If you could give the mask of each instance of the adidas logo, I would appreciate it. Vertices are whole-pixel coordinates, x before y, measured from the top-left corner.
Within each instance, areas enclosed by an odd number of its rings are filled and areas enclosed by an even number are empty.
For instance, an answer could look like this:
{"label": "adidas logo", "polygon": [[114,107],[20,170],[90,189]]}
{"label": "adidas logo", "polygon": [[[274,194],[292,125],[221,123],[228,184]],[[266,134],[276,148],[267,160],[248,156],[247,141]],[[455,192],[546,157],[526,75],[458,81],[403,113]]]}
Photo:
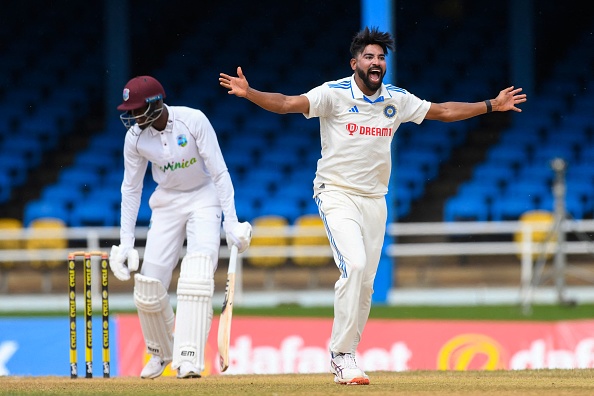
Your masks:
{"label": "adidas logo", "polygon": [[347,111],[350,113],[358,113],[359,111],[357,107],[358,106],[354,106]]}

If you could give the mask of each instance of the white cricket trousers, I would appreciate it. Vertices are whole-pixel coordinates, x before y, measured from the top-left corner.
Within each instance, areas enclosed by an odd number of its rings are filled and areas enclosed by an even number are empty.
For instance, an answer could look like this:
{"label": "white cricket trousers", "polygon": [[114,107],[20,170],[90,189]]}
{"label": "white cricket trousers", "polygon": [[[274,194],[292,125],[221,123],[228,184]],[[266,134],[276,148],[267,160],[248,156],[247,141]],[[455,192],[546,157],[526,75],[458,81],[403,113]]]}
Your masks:
{"label": "white cricket trousers", "polygon": [[334,319],[329,349],[336,353],[355,353],[369,316],[374,281],[378,266],[386,230],[387,212],[385,197],[377,198],[364,197],[339,191],[326,191],[317,195],[316,199],[321,217],[325,225],[336,265],[340,271],[340,278],[335,284],[334,311]]}
{"label": "white cricket trousers", "polygon": [[164,189],[157,189],[152,195],[149,202],[152,211],[150,227],[147,236],[145,251],[141,271],[142,275],[161,280],[166,290],[169,288],[173,271],[179,262],[184,242],[187,238],[187,253],[202,253],[210,256],[213,264],[213,275],[217,267],[221,233],[221,206],[213,203],[213,197],[217,199],[212,189],[202,189],[191,191],[179,191]]}

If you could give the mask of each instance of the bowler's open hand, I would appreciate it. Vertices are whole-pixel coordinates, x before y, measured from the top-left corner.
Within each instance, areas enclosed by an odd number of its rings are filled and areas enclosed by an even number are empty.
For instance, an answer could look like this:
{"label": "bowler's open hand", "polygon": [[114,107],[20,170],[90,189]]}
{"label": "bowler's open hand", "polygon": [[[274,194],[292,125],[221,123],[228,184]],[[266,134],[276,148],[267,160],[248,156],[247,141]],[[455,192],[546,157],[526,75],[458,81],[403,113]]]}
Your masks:
{"label": "bowler's open hand", "polygon": [[500,91],[499,95],[492,101],[493,109],[495,111],[507,111],[512,110],[518,112],[523,111],[515,105],[526,102],[527,99],[526,94],[520,94],[523,88],[514,89],[514,86],[511,86]]}
{"label": "bowler's open hand", "polygon": [[229,89],[228,94],[232,94],[241,97],[246,97],[249,87],[249,85],[242,71],[241,67],[237,67],[237,77],[233,77],[223,73],[220,73],[220,77],[219,80],[222,87]]}

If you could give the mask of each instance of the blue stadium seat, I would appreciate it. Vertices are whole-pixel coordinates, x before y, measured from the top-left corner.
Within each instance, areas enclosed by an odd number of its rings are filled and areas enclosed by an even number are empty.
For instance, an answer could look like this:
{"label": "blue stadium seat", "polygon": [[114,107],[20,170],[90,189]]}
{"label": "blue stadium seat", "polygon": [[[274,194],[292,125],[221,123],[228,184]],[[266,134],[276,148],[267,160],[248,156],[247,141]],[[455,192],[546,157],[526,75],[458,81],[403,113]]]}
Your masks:
{"label": "blue stadium seat", "polygon": [[278,183],[282,181],[285,176],[282,170],[277,167],[252,167],[241,182],[244,183],[253,188],[261,189],[263,191],[272,191]]}
{"label": "blue stadium seat", "polygon": [[580,151],[580,158],[579,162],[582,163],[590,163],[592,162],[592,158],[594,158],[594,144],[587,144],[583,146],[582,147]]}
{"label": "blue stadium seat", "polygon": [[50,200],[44,200],[40,199],[27,202],[24,207],[23,222],[26,227],[34,220],[40,218],[45,218],[49,217],[54,218],[58,218],[62,220],[68,225],[70,218],[70,213],[64,204],[58,201]]}
{"label": "blue stadium seat", "polygon": [[423,193],[425,188],[426,178],[424,172],[419,168],[405,166],[397,169],[392,175],[395,180],[396,187],[398,190],[403,189],[409,189],[412,193],[413,198],[419,198]]}
{"label": "blue stadium seat", "polygon": [[6,202],[10,199],[12,191],[12,184],[10,176],[5,172],[3,171],[1,172],[0,173],[0,203],[2,203]]}
{"label": "blue stadium seat", "polygon": [[223,147],[233,136],[232,132],[236,130],[238,126],[235,120],[231,117],[212,117],[209,118],[214,129],[217,134],[219,144]]}
{"label": "blue stadium seat", "polygon": [[239,201],[260,202],[264,199],[268,197],[269,193],[265,190],[249,183],[244,183],[239,182],[235,183],[234,182],[235,201]]}
{"label": "blue stadium seat", "polygon": [[87,191],[91,190],[94,186],[98,186],[102,184],[101,177],[99,173],[92,170],[75,167],[70,167],[62,170],[59,175],[58,182],[62,184],[69,185],[82,190]]}
{"label": "blue stadium seat", "polygon": [[123,156],[123,149],[125,134],[124,126],[120,124],[121,130],[121,134],[115,133],[108,133],[106,132],[95,135],[91,137],[88,145],[89,151],[93,151],[101,156],[105,158],[119,158]]}
{"label": "blue stadium seat", "polygon": [[251,169],[254,165],[256,161],[256,157],[251,151],[247,150],[237,150],[222,148],[222,152],[224,157],[225,162],[234,182],[238,178],[242,178],[245,174],[247,170]]}
{"label": "blue stadium seat", "polygon": [[[574,178],[579,179],[588,184],[594,183],[594,162],[579,162],[577,163],[569,164],[567,169],[566,176],[567,180]],[[591,161],[594,157],[591,157],[590,160]]]}
{"label": "blue stadium seat", "polygon": [[[554,87],[549,84],[551,91],[544,95],[538,95],[530,99],[530,103],[531,109],[541,114],[565,113],[567,112],[568,104],[564,97],[562,95],[554,94],[553,90],[556,90],[559,86]],[[560,82],[556,81],[557,85]]]}
{"label": "blue stadium seat", "polygon": [[[280,183],[274,195],[275,199],[297,199],[303,201],[307,199],[312,199],[313,191],[309,183],[305,184],[297,183]],[[267,199],[267,196],[262,196],[261,199],[263,200]]]}
{"label": "blue stadium seat", "polygon": [[312,188],[316,170],[316,164],[308,165],[304,165],[297,168],[293,168],[287,180],[291,183],[296,183],[302,185],[307,185],[308,188]]}
{"label": "blue stadium seat", "polygon": [[314,199],[310,198],[305,201],[305,205],[303,209],[303,214],[319,214],[319,209]]}
{"label": "blue stadium seat", "polygon": [[80,89],[74,89],[70,86],[61,86],[53,88],[49,100],[53,102],[60,103],[64,106],[73,110],[78,113],[84,114],[87,109],[88,98],[86,92]]}
{"label": "blue stadium seat", "polygon": [[10,155],[20,155],[26,162],[26,171],[40,165],[43,153],[43,148],[40,141],[33,139],[23,139],[19,136],[17,139],[16,136],[13,138],[5,140],[1,148],[2,152],[7,153]]}
{"label": "blue stadium seat", "polygon": [[536,148],[533,154],[532,161],[534,163],[551,163],[549,162],[556,158],[561,158],[568,162],[572,162],[577,159],[577,156],[573,150],[570,145],[564,145],[560,142],[553,142],[547,145],[542,145]]}
{"label": "blue stadium seat", "polygon": [[429,148],[415,147],[411,147],[410,149],[404,150],[400,150],[396,155],[397,167],[407,166],[418,167],[425,173],[425,179],[430,180],[434,179],[438,175],[439,169],[440,157],[435,151]]}
{"label": "blue stadium seat", "polygon": [[[292,133],[283,133],[275,135],[274,140],[274,148],[271,148],[271,150],[278,150],[282,151],[287,150],[303,151],[311,149],[314,142],[311,136],[307,134],[302,131],[297,129]],[[316,136],[318,140],[314,143],[319,143],[319,138],[320,137]]]}
{"label": "blue stadium seat", "polygon": [[528,197],[532,199],[535,205],[537,205],[549,198],[552,194],[551,188],[546,181],[535,179],[521,179],[513,182],[508,185],[503,195],[507,197],[517,196],[522,197]]}
{"label": "blue stadium seat", "polygon": [[494,200],[492,207],[492,219],[495,221],[518,220],[523,213],[527,211],[536,209],[538,208],[531,196],[523,195],[506,195]]}
{"label": "blue stadium seat", "polygon": [[259,215],[259,203],[249,199],[236,199],[235,201],[236,211],[239,221],[250,221]]}
{"label": "blue stadium seat", "polygon": [[110,186],[120,188],[123,181],[123,169],[119,169],[116,171],[112,170],[105,175],[104,176],[102,180],[104,186],[108,187]]}
{"label": "blue stadium seat", "polygon": [[551,125],[553,125],[554,121],[553,115],[551,114],[536,112],[532,113],[524,112],[520,114],[513,114],[512,117],[513,123],[513,127],[518,128],[532,128],[538,130],[544,130]]}
{"label": "blue stadium seat", "polygon": [[506,129],[501,133],[499,143],[498,141],[498,146],[517,148],[518,147],[530,152],[546,137],[544,132],[534,127],[519,126],[521,127],[514,127]]}
{"label": "blue stadium seat", "polygon": [[18,153],[14,153],[10,151],[3,151],[0,156],[0,169],[2,169],[4,174],[8,175],[10,178],[10,182],[12,186],[19,186],[24,184],[27,178],[28,174],[29,165],[23,155]]}
{"label": "blue stadium seat", "polygon": [[116,226],[117,222],[117,218],[116,213],[108,202],[100,198],[92,198],[90,197],[85,200],[76,203],[76,204],[72,210],[70,218],[70,225],[74,227],[95,226]]}
{"label": "blue stadium seat", "polygon": [[444,206],[444,220],[448,222],[459,221],[487,221],[489,218],[489,209],[487,204],[476,197],[469,197],[462,195],[458,195],[448,199]]}
{"label": "blue stadium seat", "polygon": [[551,182],[553,178],[554,174],[548,162],[542,161],[538,163],[534,162],[528,164],[521,167],[518,173],[518,179],[525,180],[540,180],[544,182]]}
{"label": "blue stadium seat", "polygon": [[273,133],[283,133],[284,128],[283,125],[282,115],[272,113],[263,111],[256,111],[251,113],[249,117],[247,117],[243,125],[243,128],[246,133],[253,136],[257,134],[261,135],[266,132]]}
{"label": "blue stadium seat", "polygon": [[[92,147],[84,151],[79,152],[75,157],[73,166],[77,168],[87,170],[102,175],[115,168],[113,162],[105,158],[102,153],[101,153]],[[119,174],[123,177],[123,173]]]}
{"label": "blue stadium seat", "polygon": [[235,134],[226,146],[224,154],[226,153],[226,160],[230,153],[239,153],[243,152],[242,157],[249,155],[253,156],[263,152],[266,147],[267,149],[267,142],[262,134],[254,133],[255,134],[247,133],[242,134]]}
{"label": "blue stadium seat", "polygon": [[576,130],[593,131],[591,130],[594,126],[594,114],[592,114],[592,109],[594,109],[594,95],[582,97],[575,101],[572,108],[573,112],[562,116],[561,122],[561,126],[565,128],[571,128]]}
{"label": "blue stadium seat", "polygon": [[42,191],[41,195],[41,199],[48,201],[55,201],[64,205],[67,209],[71,210],[74,206],[76,202],[81,202],[84,198],[84,193],[80,189],[68,184],[57,183],[46,186]]}
{"label": "blue stadium seat", "polygon": [[471,180],[461,184],[458,189],[456,196],[462,196],[479,200],[489,205],[502,194],[502,189],[497,184],[490,181],[480,180]]}
{"label": "blue stadium seat", "polygon": [[[138,212],[136,225],[139,226],[149,226],[151,217],[152,216],[152,212],[148,203],[146,200],[142,200],[139,208],[139,212]],[[118,216],[116,224],[119,225],[119,210],[118,212]]]}
{"label": "blue stadium seat", "polygon": [[515,169],[519,167],[523,163],[530,159],[530,153],[526,148],[516,145],[503,145],[499,144],[491,147],[487,153],[486,161],[491,163],[496,166],[511,167]]}
{"label": "blue stadium seat", "polygon": [[270,198],[264,200],[259,210],[259,216],[276,215],[284,217],[291,223],[298,217],[303,214],[304,214],[302,208],[303,203],[300,199],[285,197],[281,199],[275,196],[271,196]]}
{"label": "blue stadium seat", "polygon": [[559,145],[570,148],[574,150],[587,143],[590,138],[587,129],[580,129],[573,127],[563,126],[565,127],[559,127],[551,128],[547,131],[545,141],[542,143],[549,146],[554,146]]}
{"label": "blue stadium seat", "polygon": [[278,167],[284,170],[289,171],[295,167],[299,167],[302,162],[301,157],[296,149],[290,147],[282,150],[275,149],[267,151],[261,154],[258,161],[258,165],[262,167]]}
{"label": "blue stadium seat", "polygon": [[430,148],[438,154],[440,159],[448,159],[450,155],[453,145],[453,141],[447,133],[443,133],[447,130],[441,128],[435,127],[438,130],[434,131],[428,127],[420,130],[420,133],[414,133],[411,137],[409,143],[410,147],[426,148]]}
{"label": "blue stadium seat", "polygon": [[121,206],[122,195],[119,186],[113,185],[103,185],[99,186],[95,186],[90,189],[86,195],[90,198],[99,198],[103,200],[111,206],[115,210],[119,210]]}
{"label": "blue stadium seat", "polygon": [[63,133],[58,127],[57,123],[54,123],[47,119],[43,118],[38,115],[32,115],[23,122],[20,127],[19,132],[22,136],[26,136],[40,143],[43,152],[45,152],[56,147],[61,134]]}
{"label": "blue stadium seat", "polygon": [[396,212],[395,215],[399,218],[403,218],[410,214],[412,207],[412,203],[414,199],[410,190],[406,189],[398,189],[393,195],[393,206]]}
{"label": "blue stadium seat", "polygon": [[494,164],[487,162],[475,166],[472,175],[472,180],[492,183],[500,187],[504,187],[515,178],[515,170],[510,166],[506,166],[503,164]]}
{"label": "blue stadium seat", "polygon": [[581,201],[583,205],[583,209],[584,213],[591,213],[594,209],[594,185],[590,179],[568,178],[566,180],[566,195],[572,199],[576,198]]}

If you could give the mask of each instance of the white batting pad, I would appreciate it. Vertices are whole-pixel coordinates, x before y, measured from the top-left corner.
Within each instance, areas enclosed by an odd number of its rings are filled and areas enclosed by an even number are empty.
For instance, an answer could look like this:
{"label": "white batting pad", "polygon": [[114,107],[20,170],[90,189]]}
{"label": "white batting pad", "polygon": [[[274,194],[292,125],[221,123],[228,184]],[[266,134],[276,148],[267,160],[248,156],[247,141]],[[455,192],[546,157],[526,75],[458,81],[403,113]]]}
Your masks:
{"label": "white batting pad", "polygon": [[134,299],[147,349],[148,354],[160,356],[164,361],[172,361],[173,335],[173,328],[175,319],[173,309],[170,303],[169,296],[161,282],[157,279],[144,276],[140,274],[135,274]]}
{"label": "white batting pad", "polygon": [[177,289],[177,304],[174,345],[172,368],[176,369],[184,362],[189,362],[200,371],[204,371],[204,361],[205,347],[212,320],[212,298],[214,290],[213,265],[210,256],[202,254],[193,253],[185,256],[181,263],[180,274]]}

